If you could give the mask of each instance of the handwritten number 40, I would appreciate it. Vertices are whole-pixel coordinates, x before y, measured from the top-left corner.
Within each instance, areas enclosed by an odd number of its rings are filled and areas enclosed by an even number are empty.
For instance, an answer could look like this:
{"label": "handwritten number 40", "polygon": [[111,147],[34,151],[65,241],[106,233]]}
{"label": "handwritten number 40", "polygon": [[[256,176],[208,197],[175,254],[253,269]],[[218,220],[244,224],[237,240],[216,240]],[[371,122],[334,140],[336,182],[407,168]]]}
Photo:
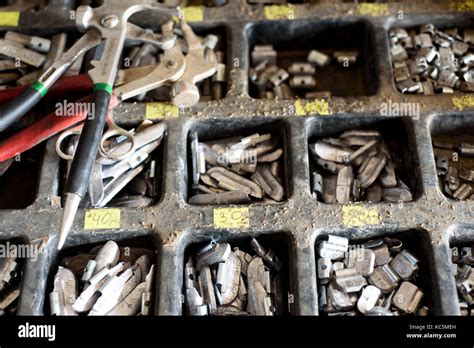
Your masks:
{"label": "handwritten number 40", "polygon": [[92,215],[91,220],[98,224],[105,225],[110,225],[113,221],[112,216],[110,213],[100,214],[96,213],[92,213]]}

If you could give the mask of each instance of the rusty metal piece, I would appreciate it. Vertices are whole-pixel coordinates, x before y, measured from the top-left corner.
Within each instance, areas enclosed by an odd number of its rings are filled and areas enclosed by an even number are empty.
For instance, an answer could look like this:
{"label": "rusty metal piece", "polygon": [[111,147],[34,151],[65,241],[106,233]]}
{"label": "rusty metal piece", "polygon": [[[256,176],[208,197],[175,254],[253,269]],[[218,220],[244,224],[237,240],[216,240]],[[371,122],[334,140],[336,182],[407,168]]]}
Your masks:
{"label": "rusty metal piece", "polygon": [[393,305],[402,311],[406,313],[415,313],[424,295],[418,287],[413,284],[409,282],[403,282],[395,294],[392,300]]}
{"label": "rusty metal piece", "polygon": [[235,190],[239,190],[244,192],[249,195],[259,198],[263,198],[263,192],[260,186],[259,186],[252,181],[245,178],[224,168],[219,167],[215,167],[210,169],[207,173],[213,178],[219,182],[219,186],[230,191]]}
{"label": "rusty metal piece", "polygon": [[343,164],[349,162],[351,154],[355,151],[348,149],[344,149],[340,147],[323,142],[318,142],[310,146],[311,151],[324,160]]}
{"label": "rusty metal piece", "polygon": [[281,201],[284,197],[285,194],[283,186],[279,183],[277,179],[272,173],[268,165],[264,165],[262,166],[258,166],[257,171],[253,174],[251,178],[255,182],[264,190],[266,194],[272,198],[277,201]]}
{"label": "rusty metal piece", "polygon": [[351,166],[347,166],[342,168],[339,172],[337,179],[336,195],[336,199],[338,203],[347,203],[351,201],[352,193],[352,188],[354,181],[354,177],[353,170]]}
{"label": "rusty metal piece", "polygon": [[189,204],[201,205],[216,204],[214,205],[235,204],[241,204],[250,203],[250,199],[247,193],[238,190],[215,193],[198,194],[193,196],[189,199]]}
{"label": "rusty metal piece", "polygon": [[312,50],[309,54],[307,58],[308,62],[313,63],[318,66],[318,67],[323,68],[330,64],[330,60],[331,60],[329,56],[321,52],[316,50]]}
{"label": "rusty metal piece", "polygon": [[453,197],[456,199],[461,200],[465,200],[471,197],[472,194],[474,194],[474,188],[470,185],[466,183],[464,183],[453,193]]}
{"label": "rusty metal piece", "polygon": [[293,75],[313,75],[316,71],[316,70],[312,64],[303,62],[301,63],[292,63],[288,70],[289,73]]}
{"label": "rusty metal piece", "polygon": [[334,271],[333,284],[338,288],[346,293],[352,293],[360,291],[367,283],[364,277],[354,268],[345,268],[347,269],[336,270]]}
{"label": "rusty metal piece", "polygon": [[369,283],[375,286],[380,289],[383,294],[391,293],[398,285],[400,279],[391,267],[387,264],[375,268],[373,273],[368,279]]}
{"label": "rusty metal piece", "polygon": [[381,201],[383,196],[382,192],[382,188],[381,186],[377,184],[373,184],[373,185],[369,187],[366,191],[366,199],[368,202],[377,203]]}
{"label": "rusty metal piece", "polygon": [[357,178],[360,182],[362,188],[367,188],[373,184],[380,174],[384,168],[388,161],[387,157],[384,153],[380,152],[375,156],[371,157],[368,161],[366,166],[359,172]]}

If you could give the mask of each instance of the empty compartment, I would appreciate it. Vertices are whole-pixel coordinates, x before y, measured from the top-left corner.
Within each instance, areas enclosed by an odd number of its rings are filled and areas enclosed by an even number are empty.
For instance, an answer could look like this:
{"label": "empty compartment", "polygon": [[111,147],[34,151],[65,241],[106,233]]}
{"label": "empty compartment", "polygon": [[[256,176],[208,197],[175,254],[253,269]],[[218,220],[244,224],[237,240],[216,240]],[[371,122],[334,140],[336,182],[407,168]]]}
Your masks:
{"label": "empty compartment", "polygon": [[24,261],[27,259],[35,260],[38,251],[33,244],[27,244],[20,238],[12,238],[14,239],[0,240],[0,316],[6,315],[7,316],[16,314],[17,310],[18,298],[19,298],[24,266]]}
{"label": "empty compartment", "polygon": [[[359,230],[346,233],[326,234],[318,237],[315,246],[320,313],[324,315],[392,315],[395,310],[401,315],[407,314],[428,315],[436,314],[436,307],[437,293],[433,292],[437,280],[433,261],[433,253],[427,233],[419,230],[409,230],[394,234],[381,230],[361,234]],[[388,298],[392,300],[387,308]]]}
{"label": "empty compartment", "polygon": [[426,21],[426,16],[411,16],[403,21],[401,26],[397,21],[388,31],[390,55],[394,87],[401,93],[428,95],[447,93],[470,93],[474,91],[474,77],[471,69],[474,51],[472,47],[474,40],[474,31],[472,27],[472,21],[469,16],[457,15],[455,17],[435,16]]}
{"label": "empty compartment", "polygon": [[441,192],[447,197],[457,200],[474,200],[474,120],[470,114],[465,114],[461,115],[448,115],[438,116],[433,119],[430,126],[433,148]]}
{"label": "empty compartment", "polygon": [[[248,28],[247,33],[249,46],[250,76],[250,95],[255,98],[272,98],[276,95],[280,98],[287,99],[295,97],[302,98],[313,98],[326,95],[343,96],[375,95],[378,86],[373,39],[373,29],[368,22],[357,20],[339,20],[297,21],[277,21],[254,24]],[[262,50],[262,45],[271,45],[276,53],[268,52],[255,53],[255,48]],[[291,66],[295,63],[308,63],[308,58],[311,51],[316,50],[320,53],[313,53],[310,59],[312,63],[303,67]]]}
{"label": "empty compartment", "polygon": [[[314,192],[315,199],[328,203],[348,203],[357,201],[378,202],[392,202],[416,200],[421,195],[421,177],[418,169],[419,163],[413,125],[413,121],[407,117],[386,118],[377,116],[351,117],[341,116],[339,117],[315,118],[308,123],[310,178],[310,190]],[[353,161],[348,162],[352,155],[362,148],[362,143],[358,143],[358,134],[350,139],[348,135],[350,131],[372,132],[376,131],[381,134],[385,148],[381,147],[381,142],[379,137],[372,138],[364,136],[364,142],[374,139],[379,142],[374,146],[369,148]],[[324,157],[322,162],[320,156],[315,155],[316,143],[325,146],[317,149],[324,152],[324,156],[334,156],[338,158]],[[391,165],[389,160],[384,160],[388,151],[393,167],[389,172],[387,168]],[[321,180],[314,172],[322,176],[322,185]],[[344,139],[338,137],[343,134]],[[356,146],[351,144],[361,144]]]}
{"label": "empty compartment", "polygon": [[472,268],[474,265],[474,258],[473,254],[474,250],[474,230],[467,228],[466,230],[462,230],[455,236],[451,238],[450,243],[451,251],[452,271],[457,290],[457,294],[459,302],[459,310],[461,315],[465,316],[474,315],[474,304],[472,298],[474,295],[474,272]]}
{"label": "empty compartment", "polygon": [[[156,270],[158,258],[158,251],[160,243],[156,238],[150,235],[131,237],[132,233],[128,236],[124,236],[120,238],[97,236],[94,241],[89,243],[85,242],[83,237],[74,237],[68,241],[68,246],[53,257],[50,265],[46,288],[44,314],[65,316],[70,315],[154,315],[157,295],[159,286],[156,282]],[[99,251],[107,242],[107,248],[102,250],[102,256],[97,257]],[[54,240],[48,247],[57,248]]]}
{"label": "empty compartment", "polygon": [[[273,315],[289,315],[293,310],[292,303],[288,303],[292,293],[292,267],[291,240],[289,234],[281,232],[261,235],[255,237],[268,257],[280,266],[272,266],[266,261],[261,260],[251,245],[252,238],[248,236],[237,236],[225,232],[219,236],[212,239],[201,236],[200,241],[192,243],[185,248],[183,264],[183,281],[182,288],[184,301],[182,311],[184,315]],[[202,259],[197,257],[198,253],[208,250],[215,255],[220,254],[225,257],[214,258],[219,262],[209,261],[209,254]],[[271,278],[269,283],[265,274]],[[249,299],[256,298],[255,302]],[[199,283],[205,284],[203,288]],[[251,286],[250,282],[257,285]],[[199,291],[204,288],[209,290]],[[240,270],[240,275],[236,273]],[[269,274],[264,273],[269,270]]]}
{"label": "empty compartment", "polygon": [[189,188],[187,201],[191,204],[250,204],[251,202],[267,204],[273,204],[287,200],[289,195],[289,170],[287,166],[288,150],[287,130],[284,121],[276,121],[258,117],[251,119],[217,120],[197,122],[191,128],[188,134],[188,180]]}
{"label": "empty compartment", "polygon": [[23,209],[34,203],[38,191],[39,177],[39,173],[42,162],[44,146],[40,145],[32,149],[0,164],[0,209]]}

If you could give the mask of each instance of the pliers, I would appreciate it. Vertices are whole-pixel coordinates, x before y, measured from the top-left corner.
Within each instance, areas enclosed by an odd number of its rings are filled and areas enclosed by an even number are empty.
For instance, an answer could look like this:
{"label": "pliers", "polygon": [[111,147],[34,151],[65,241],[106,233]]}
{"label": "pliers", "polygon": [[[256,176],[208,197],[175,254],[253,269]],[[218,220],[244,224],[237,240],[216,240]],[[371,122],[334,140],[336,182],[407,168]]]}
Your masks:
{"label": "pliers", "polygon": [[[121,0],[104,0],[100,7],[94,8],[87,6],[79,7],[76,14],[76,23],[80,30],[87,30],[84,37],[92,36],[90,41],[96,46],[96,33],[100,33],[100,37],[104,42],[100,58],[91,62],[93,68],[88,73],[94,85],[93,105],[94,114],[85,121],[66,185],[65,192],[65,201],[57,249],[61,249],[72,226],[78,208],[87,191],[91,173],[102,135],[109,106],[110,98],[124,44],[126,38],[146,41],[149,37],[146,31],[139,27],[128,23],[129,17],[135,13],[145,10],[158,10],[163,13],[176,14],[177,11],[163,6],[152,0],[130,0],[125,2]],[[161,44],[162,49],[173,45],[176,38],[170,38]],[[85,47],[90,46],[86,42]]]}
{"label": "pliers", "polygon": [[79,56],[100,45],[98,59],[91,62],[94,68],[87,72],[93,83],[93,94],[91,106],[92,113],[85,122],[76,153],[66,185],[66,197],[57,249],[61,248],[71,227],[80,202],[86,194],[93,164],[95,160],[103,130],[112,92],[124,43],[127,38],[145,42],[149,41],[158,42],[163,49],[173,46],[176,38],[168,38],[163,41],[154,35],[150,41],[150,33],[135,25],[128,23],[128,19],[135,13],[145,10],[154,10],[171,15],[178,14],[176,9],[168,8],[160,4],[155,0],[104,0],[100,7],[80,6],[76,12],[76,24],[81,31],[86,32],[64,55],[42,74],[38,81],[15,99],[3,106],[0,110],[0,133],[17,121],[41,100],[51,86],[63,75]]}
{"label": "pliers", "polygon": [[[179,11],[164,7],[151,0],[136,0],[124,2],[119,0],[104,0],[103,5],[97,8],[82,6],[76,12],[76,21],[80,29],[87,30],[84,36],[72,46],[70,50],[49,68],[34,85],[25,91],[16,99],[0,109],[0,130],[15,122],[35,105],[47,91],[78,57],[90,49],[100,45],[100,59],[92,62],[94,68],[88,72],[93,84],[92,108],[93,112],[85,122],[72,164],[65,191],[65,202],[57,249],[61,249],[72,224],[79,205],[86,193],[92,169],[101,140],[106,117],[110,104],[112,89],[118,70],[118,63],[125,39],[132,39],[157,45],[164,50],[163,60],[156,66],[124,70],[120,79],[126,84],[115,89],[115,94],[119,102],[158,87],[166,83],[171,85],[173,92],[173,102],[178,106],[192,106],[200,99],[195,83],[215,74],[217,67],[217,59],[213,50],[207,50],[180,15],[181,28],[188,44],[188,51],[185,58],[176,41],[176,37],[173,33],[173,23],[169,22],[162,26],[162,37],[127,22],[132,14],[146,9],[159,10],[166,13],[173,14]],[[79,115],[78,121],[86,115]]]}
{"label": "pliers", "polygon": [[[120,102],[159,87],[164,84],[174,86],[188,80],[194,84],[212,75],[216,71],[217,61],[215,54],[212,50],[205,50],[202,46],[195,44],[201,41],[194,34],[183,20],[180,26],[185,34],[186,42],[188,46],[187,55],[183,56],[181,49],[177,44],[168,49],[164,50],[160,64],[119,70],[116,78],[114,92],[112,96],[109,109],[116,107]],[[66,117],[59,117],[54,113],[44,117],[32,125],[23,129],[6,139],[0,142],[0,163],[16,156],[30,149],[53,136],[85,120],[87,115],[82,107],[82,112]],[[76,94],[87,95],[87,91],[92,89],[92,82],[86,73],[81,75],[62,78],[51,89],[47,95],[54,100]],[[5,90],[0,93],[0,103],[4,103],[16,97],[25,90],[25,86]],[[162,26],[162,36],[167,37],[173,37],[173,24],[170,20]],[[83,105],[90,102],[92,97],[88,96],[75,102]],[[183,95],[176,94],[173,100],[177,106],[185,106],[177,103],[177,97],[184,101]]]}
{"label": "pliers", "polygon": [[76,13],[76,23],[79,29],[86,30],[85,34],[58,60],[40,76],[37,82],[27,89],[23,93],[0,109],[0,133],[16,122],[36,105],[48,91],[51,87],[70,67],[81,55],[103,43],[100,59],[92,62],[94,66],[88,73],[94,85],[95,95],[102,95],[101,91],[111,94],[112,86],[116,76],[120,57],[125,39],[131,39],[144,42],[149,42],[163,48],[168,48],[174,45],[176,37],[168,37],[163,40],[161,36],[147,31],[137,26],[127,22],[128,18],[136,12],[146,9],[156,9],[173,15],[176,11],[158,4],[151,0],[140,0],[128,1],[124,7],[124,2],[119,0],[105,0],[102,6],[93,9],[88,6],[80,6]]}
{"label": "pliers", "polygon": [[[166,83],[172,83],[178,80],[185,73],[186,61],[177,42],[173,46],[163,51],[163,58],[159,64],[141,67],[119,70],[116,79],[114,93],[111,98],[109,109],[115,108],[120,102],[159,87]],[[78,114],[60,117],[53,113],[42,118],[32,125],[23,129],[6,139],[0,142],[0,163],[16,156],[32,148],[47,139],[85,120],[88,115],[84,108],[74,108],[75,110],[82,109]],[[76,76],[63,78],[51,88],[50,94],[54,97],[60,94],[67,95],[68,91],[72,94],[79,93],[86,95],[85,91],[92,89],[93,84],[89,76],[84,74]],[[0,102],[8,101],[25,91],[24,86],[4,91],[0,92]],[[162,34],[167,37],[173,37],[173,22],[169,21],[162,26]],[[83,105],[91,102],[93,96],[88,96],[76,101],[77,104]]]}

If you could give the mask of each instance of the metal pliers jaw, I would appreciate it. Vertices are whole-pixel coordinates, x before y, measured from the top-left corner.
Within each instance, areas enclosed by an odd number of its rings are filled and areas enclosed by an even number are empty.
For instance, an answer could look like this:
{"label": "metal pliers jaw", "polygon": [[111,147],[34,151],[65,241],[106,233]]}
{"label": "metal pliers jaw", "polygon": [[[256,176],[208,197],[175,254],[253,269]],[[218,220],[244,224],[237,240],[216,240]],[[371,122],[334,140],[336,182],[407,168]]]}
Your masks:
{"label": "metal pliers jaw", "polygon": [[180,23],[183,34],[188,46],[188,52],[186,56],[186,69],[182,77],[172,85],[172,100],[173,104],[179,107],[189,107],[194,105],[199,101],[200,95],[196,83],[205,79],[216,73],[217,69],[217,58],[214,51],[206,48],[203,44],[201,39],[195,35],[190,26],[185,21],[181,16]]}
{"label": "metal pliers jaw", "polygon": [[133,68],[119,71],[118,76],[120,86],[115,89],[115,93],[120,101],[131,98],[177,80],[183,76],[186,66],[186,61],[181,49],[177,43],[176,36],[173,32],[174,23],[169,21],[162,26],[162,37],[165,42],[173,42],[172,46],[164,49],[163,57],[158,65]]}
{"label": "metal pliers jaw", "polygon": [[162,37],[165,42],[174,42],[170,48],[164,48],[164,53],[162,59],[158,65],[126,69],[118,72],[118,81],[115,83],[121,86],[115,89],[115,93],[120,100],[125,100],[157,88],[163,85],[170,85],[172,89],[172,103],[179,107],[189,107],[194,105],[200,100],[200,94],[196,84],[201,81],[213,75],[217,70],[217,58],[214,50],[208,48],[203,45],[202,39],[195,35],[190,26],[181,17],[180,24],[188,48],[186,56],[183,55],[181,47],[177,44],[175,35],[173,33],[173,21],[165,23],[162,27]]}
{"label": "metal pliers jaw", "polygon": [[76,12],[76,24],[79,30],[84,31],[91,29],[95,29],[99,31],[104,41],[104,48],[100,59],[90,63],[95,67],[88,72],[94,84],[104,84],[113,85],[124,43],[128,35],[134,38],[146,33],[144,30],[136,26],[129,25],[128,20],[133,14],[146,10],[155,10],[165,14],[175,15],[179,11],[160,5],[157,1],[147,0],[130,0],[126,1],[116,0],[104,0],[101,6],[93,8],[89,6],[80,6]]}

